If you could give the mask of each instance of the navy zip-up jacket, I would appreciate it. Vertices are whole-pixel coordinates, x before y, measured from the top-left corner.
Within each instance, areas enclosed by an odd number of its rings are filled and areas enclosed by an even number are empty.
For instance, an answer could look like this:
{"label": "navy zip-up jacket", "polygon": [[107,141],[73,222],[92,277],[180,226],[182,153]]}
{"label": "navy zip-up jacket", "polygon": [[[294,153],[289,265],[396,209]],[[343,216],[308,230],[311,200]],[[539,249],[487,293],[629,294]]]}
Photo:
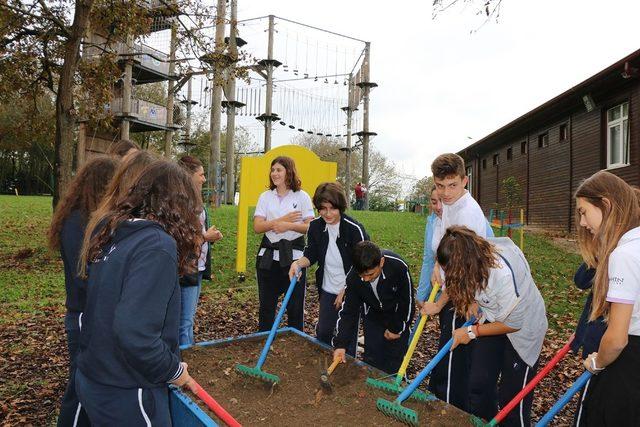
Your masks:
{"label": "navy zip-up jacket", "polygon": [[[325,259],[329,243],[329,235],[326,222],[322,217],[317,217],[310,222],[307,234],[307,244],[304,250],[304,256],[310,261],[311,265],[318,262],[318,269],[316,270],[315,277],[319,295],[323,284]],[[342,213],[339,225],[339,235],[336,240],[336,244],[340,253],[345,274],[347,275],[352,265],[352,251],[356,244],[361,241],[370,240],[364,226],[354,219]]]}
{"label": "navy zip-up jacket", "polygon": [[125,221],[118,226],[111,241],[105,246],[99,258],[89,265],[88,293],[87,304],[82,319],[78,367],[85,376],[101,384],[125,388],[150,388],[164,386],[182,373],[179,354],[178,337],[180,310],[180,290],[178,280],[176,242],[156,222],[145,220]]}
{"label": "navy zip-up jacket", "polygon": [[365,316],[372,316],[373,320],[379,322],[386,329],[395,334],[400,334],[409,331],[414,314],[414,289],[407,264],[396,254],[387,250],[381,250],[385,260],[377,285],[377,292],[380,299],[376,298],[371,284],[361,279],[355,270],[351,269],[347,277],[345,295],[336,326],[337,331],[332,343],[334,348],[346,348],[352,336],[354,329],[358,327],[360,307],[364,308]]}
{"label": "navy zip-up jacket", "polygon": [[[589,291],[585,304],[576,328],[574,341],[571,346],[571,350],[576,354],[581,347],[583,348],[582,357],[585,358],[590,354],[598,351],[601,339],[607,327],[607,325],[602,316],[593,321],[589,321],[590,314],[592,306],[593,292]],[[596,269],[589,269],[587,265],[583,262],[574,275],[574,282],[577,287],[582,290],[590,290],[595,276]]]}
{"label": "navy zip-up jacket", "polygon": [[60,251],[63,262],[65,278],[66,298],[66,307],[69,312],[83,312],[86,302],[86,281],[78,277],[78,262],[82,246],[86,224],[86,217],[81,211],[76,209],[71,212],[64,222],[60,234]]}

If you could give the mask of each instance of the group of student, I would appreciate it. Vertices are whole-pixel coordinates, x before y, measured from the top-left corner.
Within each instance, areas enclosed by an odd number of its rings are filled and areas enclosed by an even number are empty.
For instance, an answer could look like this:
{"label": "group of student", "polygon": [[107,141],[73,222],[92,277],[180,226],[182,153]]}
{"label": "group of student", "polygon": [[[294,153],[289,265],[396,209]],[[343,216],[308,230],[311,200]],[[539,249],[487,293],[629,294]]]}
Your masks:
{"label": "group of student", "polygon": [[[272,328],[279,299],[295,276],[297,281],[287,309],[288,325],[303,330],[307,267],[317,264],[314,281],[318,289],[319,315],[315,331],[318,339],[334,348],[334,357],[346,362],[346,353],[355,356],[361,319],[364,333],[364,361],[390,374],[397,372],[407,348],[415,313],[439,317],[441,347],[453,337],[452,351],[434,369],[428,387],[438,398],[485,419],[490,419],[536,374],[547,325],[545,306],[522,251],[508,238],[495,238],[478,204],[467,190],[464,160],[451,152],[440,156],[431,164],[435,185],[430,194],[432,212],[426,225],[423,263],[416,295],[408,265],[401,256],[372,242],[364,226],[346,214],[347,199],[343,188],[336,182],[321,183],[311,197],[303,190],[294,160],[281,155],[270,164],[268,189],[259,197],[254,216],[254,232],[263,235],[256,257],[260,332]],[[223,236],[209,221],[200,193],[205,178],[201,162],[187,155],[176,164],[122,143],[121,156],[94,157],[79,171],[53,215],[49,245],[60,250],[64,263],[67,294],[65,323],[70,359],[70,375],[60,414],[58,425],[169,425],[168,384],[195,388],[186,366],[180,359],[179,345],[193,344],[193,320],[203,277],[208,277],[212,243]],[[581,425],[640,425],[640,209],[638,192],[609,172],[599,172],[582,183],[576,192],[578,239],[585,263],[575,276],[580,288],[592,288],[579,326],[574,350],[584,345],[586,369],[596,374],[581,397],[575,423]],[[529,425],[533,393],[501,423],[505,425]],[[441,289],[435,302],[426,300],[436,282]],[[461,326],[471,317],[478,321],[470,327]]]}

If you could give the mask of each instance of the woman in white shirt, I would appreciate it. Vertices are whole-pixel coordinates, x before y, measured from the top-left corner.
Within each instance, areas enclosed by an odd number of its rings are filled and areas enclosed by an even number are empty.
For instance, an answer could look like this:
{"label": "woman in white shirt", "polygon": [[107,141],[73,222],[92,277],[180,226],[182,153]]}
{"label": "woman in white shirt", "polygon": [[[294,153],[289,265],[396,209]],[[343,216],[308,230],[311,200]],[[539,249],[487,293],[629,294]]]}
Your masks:
{"label": "woman in white shirt", "polygon": [[[259,331],[269,331],[273,324],[279,296],[286,292],[290,282],[288,273],[291,263],[302,256],[305,245],[305,235],[314,216],[313,206],[309,195],[301,189],[301,182],[298,176],[294,160],[285,156],[279,156],[272,161],[269,175],[270,183],[269,189],[260,195],[254,214],[254,232],[264,234],[257,256],[256,268],[260,302],[259,317]],[[287,309],[288,326],[303,330],[303,318],[305,290],[305,273],[303,272],[290,299]]]}
{"label": "woman in white shirt", "polygon": [[593,300],[590,320],[594,320],[603,314],[608,324],[597,352],[590,354],[584,361],[585,368],[595,375],[587,386],[584,408],[586,414],[584,426],[640,426],[640,209],[639,205],[640,193],[618,177],[606,171],[600,171],[583,182],[575,192],[578,240],[583,257],[589,266],[597,268],[593,284]]}
{"label": "woman in white shirt", "polygon": [[[437,262],[445,272],[448,298],[458,313],[473,313],[477,318],[479,308],[483,316],[478,324],[453,330],[453,350],[458,346],[473,343],[470,348],[471,352],[467,396],[467,411],[484,419],[491,419],[498,411],[498,404],[503,407],[531,380],[537,371],[539,355],[547,328],[547,322],[544,301],[532,278],[528,263],[519,248],[508,238],[492,238],[484,239],[468,228],[461,226],[454,226],[447,229],[437,249]],[[504,426],[530,425],[530,414],[533,397],[532,392],[520,402],[518,410],[514,410],[500,423]]]}

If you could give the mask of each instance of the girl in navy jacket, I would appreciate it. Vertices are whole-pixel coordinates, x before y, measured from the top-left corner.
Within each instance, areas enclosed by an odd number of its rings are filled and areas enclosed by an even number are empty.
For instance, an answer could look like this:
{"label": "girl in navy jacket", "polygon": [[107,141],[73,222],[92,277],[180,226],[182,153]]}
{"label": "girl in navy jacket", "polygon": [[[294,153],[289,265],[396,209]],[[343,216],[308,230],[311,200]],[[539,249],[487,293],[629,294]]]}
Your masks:
{"label": "girl in navy jacket", "polygon": [[97,228],[87,230],[91,237],[89,244],[83,247],[82,260],[88,261],[88,296],[81,334],[76,387],[80,401],[94,425],[170,425],[168,384],[194,386],[185,365],[180,360],[178,342],[180,303],[179,273],[187,272],[203,240],[198,216],[201,206],[191,178],[178,164],[159,160],[146,168],[127,194],[100,220]]}
{"label": "girl in navy jacket", "polygon": [[59,250],[63,261],[65,277],[66,302],[65,329],[67,336],[68,351],[70,364],[69,379],[62,401],[58,422],[59,427],[74,425],[88,425],[86,414],[80,407],[74,385],[74,376],[81,321],[86,299],[86,282],[77,275],[77,268],[83,236],[89,216],[97,207],[118,164],[118,159],[100,155],[90,160],[80,169],[68,188],[63,198],[57,205],[48,234],[50,249]]}
{"label": "girl in navy jacket", "polygon": [[[334,335],[338,313],[343,301],[346,281],[346,277],[352,265],[352,255],[353,249],[357,243],[369,239],[364,227],[354,219],[344,214],[347,204],[346,196],[341,185],[336,182],[329,182],[318,185],[313,198],[313,202],[320,216],[311,221],[307,233],[307,244],[305,248],[303,257],[292,263],[289,273],[290,279],[299,270],[317,263],[316,277],[319,299],[319,318],[316,327],[316,337],[329,346]],[[357,341],[357,329],[356,329],[347,348],[350,355],[355,356]]]}

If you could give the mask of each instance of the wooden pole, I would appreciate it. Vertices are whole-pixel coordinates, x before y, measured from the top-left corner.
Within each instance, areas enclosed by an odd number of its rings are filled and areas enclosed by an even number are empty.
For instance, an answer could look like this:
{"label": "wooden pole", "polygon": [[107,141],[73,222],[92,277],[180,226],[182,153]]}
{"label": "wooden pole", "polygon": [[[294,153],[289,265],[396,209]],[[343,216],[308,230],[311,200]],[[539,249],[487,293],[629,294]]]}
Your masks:
{"label": "wooden pole", "polygon": [[367,83],[370,83],[370,42],[366,42],[365,47],[365,52],[363,64],[363,80],[367,85],[364,86],[363,93],[363,135],[362,139],[363,159],[362,182],[366,188],[366,192],[364,196],[364,209],[368,211],[369,205],[369,142],[370,138],[369,133],[369,101],[370,87]]}
{"label": "wooden pole", "polygon": [[[174,96],[174,88],[175,82],[171,77],[168,82],[167,104],[166,127],[168,128],[165,132],[165,139],[164,154],[166,158],[170,158],[172,154],[173,139],[174,133],[173,124]],[[170,53],[169,58],[170,61],[169,66],[169,75],[173,76],[175,68],[175,63],[177,43],[177,31],[175,23],[171,29]]]}
{"label": "wooden pole", "polygon": [[273,62],[274,27],[274,15],[269,15],[268,34],[268,54],[266,90],[265,111],[265,121],[264,119],[265,132],[264,149],[265,153],[271,149],[271,144],[272,122],[271,118],[272,112],[273,84],[273,71],[274,67]]}
{"label": "wooden pole", "polygon": [[236,114],[235,95],[236,88],[235,73],[235,62],[238,57],[236,36],[237,26],[237,0],[231,0],[230,34],[229,41],[229,53],[233,62],[228,76],[227,91],[227,116],[226,139],[226,172],[225,179],[226,187],[225,196],[227,204],[233,204],[235,193],[235,144],[235,118]]}

